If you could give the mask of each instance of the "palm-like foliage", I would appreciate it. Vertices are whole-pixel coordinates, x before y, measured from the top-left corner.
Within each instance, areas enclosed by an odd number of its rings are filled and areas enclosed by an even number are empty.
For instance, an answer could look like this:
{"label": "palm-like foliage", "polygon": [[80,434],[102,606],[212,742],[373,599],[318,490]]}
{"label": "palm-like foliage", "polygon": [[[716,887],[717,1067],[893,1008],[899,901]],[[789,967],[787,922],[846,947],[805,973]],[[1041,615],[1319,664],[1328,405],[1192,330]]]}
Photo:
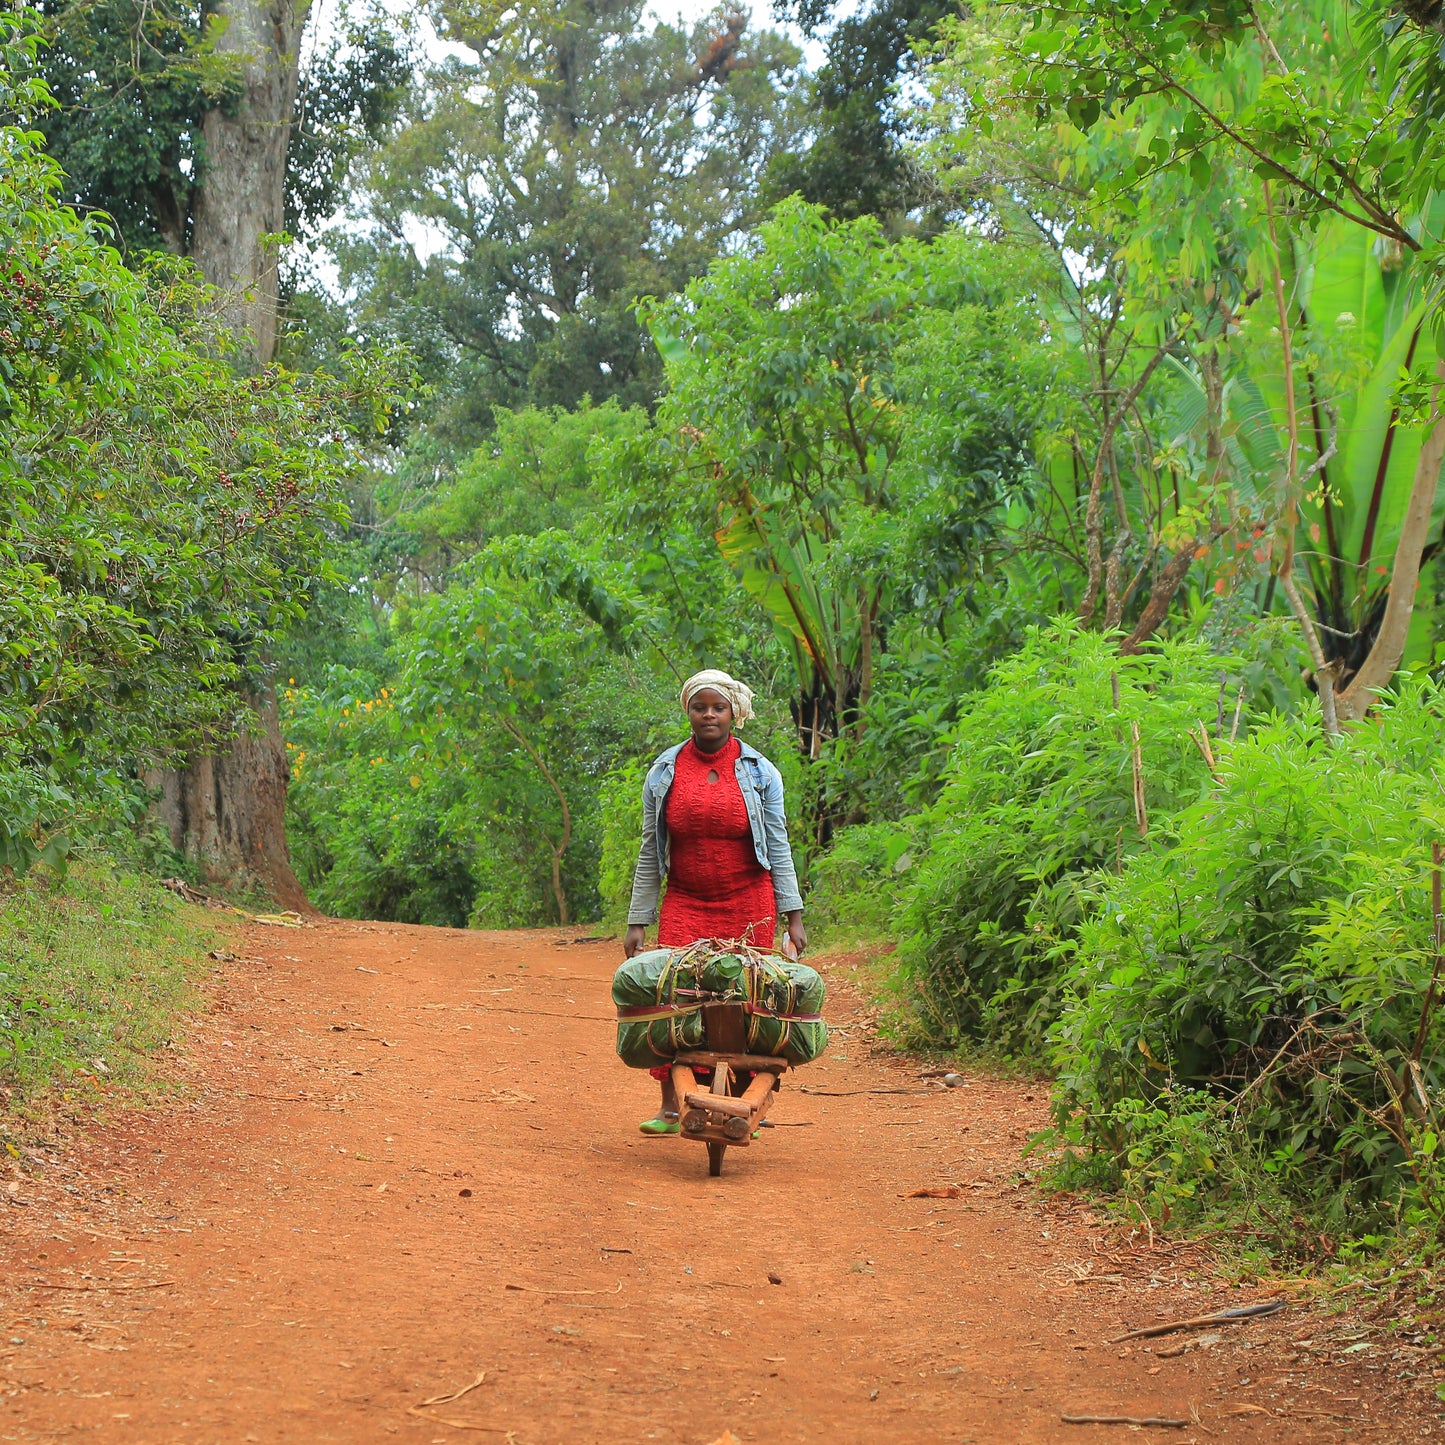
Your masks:
{"label": "palm-like foliage", "polygon": [[[1439,356],[1435,333],[1435,299],[1421,283],[1420,263],[1347,222],[1331,219],[1310,240],[1297,243],[1289,291],[1294,319],[1294,390],[1300,446],[1300,557],[1326,657],[1340,665],[1340,683],[1347,684],[1375,643],[1388,596],[1393,560],[1400,545],[1418,463],[1430,429],[1418,406],[1419,378],[1432,375]],[[1221,394],[1227,467],[1236,505],[1264,521],[1283,482],[1289,431],[1287,396],[1277,333],[1257,348],[1241,339]],[[1175,425],[1179,439],[1195,436],[1207,425],[1207,400],[1201,371],[1191,363],[1171,359],[1170,370],[1183,383],[1176,400]],[[1416,608],[1404,662],[1421,661],[1429,644],[1430,610]],[[1445,516],[1445,493],[1437,489],[1428,529],[1427,555],[1439,546]]]}

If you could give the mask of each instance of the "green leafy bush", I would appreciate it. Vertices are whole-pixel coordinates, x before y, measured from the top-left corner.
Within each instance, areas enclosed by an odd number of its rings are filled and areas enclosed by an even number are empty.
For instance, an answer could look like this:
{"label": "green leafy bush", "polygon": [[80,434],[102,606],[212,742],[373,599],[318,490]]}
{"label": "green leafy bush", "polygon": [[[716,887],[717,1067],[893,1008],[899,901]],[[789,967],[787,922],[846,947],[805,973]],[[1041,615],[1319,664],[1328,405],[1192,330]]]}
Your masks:
{"label": "green leafy bush", "polygon": [[601,902],[601,921],[612,926],[625,925],[630,901],[633,875],[641,840],[642,822],[642,787],[649,760],[634,758],[612,769],[601,782],[598,798],[598,823],[600,835],[600,855],[598,891]]}
{"label": "green leafy bush", "polygon": [[[1116,869],[1157,845],[1159,823],[1203,792],[1210,774],[1191,731],[1218,714],[1221,662],[1200,644],[1165,643],[1155,653],[1120,657],[1113,641],[1063,620],[1031,629],[1021,651],[998,665],[957,726],[940,799],[916,823],[926,842],[901,913],[900,976],[924,1032],[938,1043],[979,1036],[1014,1050],[1037,1051],[1059,1007],[1059,970],[1081,917],[1082,899],[1097,869]],[[1135,733],[1140,763],[1136,778],[1147,835],[1136,802]]]}
{"label": "green leafy bush", "polygon": [[472,775],[445,740],[411,742],[396,709],[393,690],[360,670],[332,667],[316,689],[286,687],[282,695],[292,773],[288,799],[288,838],[296,871],[317,907],[340,916],[392,918],[406,922],[462,926],[467,922],[476,892],[474,828],[467,827]]}
{"label": "green leafy bush", "polygon": [[810,933],[816,942],[845,943],[878,940],[888,937],[890,920],[899,905],[913,862],[908,827],[900,824],[861,824],[843,829],[835,836],[831,848],[814,861],[810,877],[810,890],[807,901]]}
{"label": "green leafy bush", "polygon": [[1140,1107],[1178,1098],[1181,1088],[1227,1102],[1227,1128],[1250,1139],[1284,1194],[1341,1226],[1361,1223],[1360,1209],[1433,1192],[1427,1178],[1445,1072],[1437,1051],[1445,1036],[1436,1010],[1414,1052],[1432,965],[1429,889],[1430,842],[1445,836],[1438,757],[1445,699],[1439,687],[1418,681],[1332,747],[1309,719],[1274,719],[1221,757],[1219,783],[1174,819],[1169,847],[1140,857],[1120,876],[1097,875],[1065,982],[1064,1011],[1052,1034],[1060,1120],[1116,1170],[1125,1169],[1140,1140]]}

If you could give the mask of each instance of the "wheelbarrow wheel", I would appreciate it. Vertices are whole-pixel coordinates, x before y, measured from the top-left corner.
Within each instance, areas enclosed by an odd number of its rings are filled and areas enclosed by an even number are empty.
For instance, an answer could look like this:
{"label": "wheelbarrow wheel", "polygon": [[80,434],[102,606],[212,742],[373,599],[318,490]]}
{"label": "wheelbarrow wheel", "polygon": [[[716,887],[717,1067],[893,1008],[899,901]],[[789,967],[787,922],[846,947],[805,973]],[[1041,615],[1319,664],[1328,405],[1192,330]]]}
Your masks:
{"label": "wheelbarrow wheel", "polygon": [[721,1142],[707,1141],[707,1147],[710,1177],[719,1177],[721,1173],[723,1158],[727,1145]]}

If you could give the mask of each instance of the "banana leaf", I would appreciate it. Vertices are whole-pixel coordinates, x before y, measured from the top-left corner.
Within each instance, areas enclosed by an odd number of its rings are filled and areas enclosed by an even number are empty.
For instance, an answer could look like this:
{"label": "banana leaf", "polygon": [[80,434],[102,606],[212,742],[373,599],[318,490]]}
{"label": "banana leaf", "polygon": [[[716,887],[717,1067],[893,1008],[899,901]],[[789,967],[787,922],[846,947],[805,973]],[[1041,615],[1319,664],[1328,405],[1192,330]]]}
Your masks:
{"label": "banana leaf", "polygon": [[819,690],[832,696],[839,678],[857,659],[860,646],[857,598],[851,591],[835,589],[827,579],[823,544],[808,531],[790,539],[775,518],[748,493],[743,494],[727,522],[714,534],[720,552],[733,567],[746,591],[768,612],[778,636],[790,651],[803,695]]}

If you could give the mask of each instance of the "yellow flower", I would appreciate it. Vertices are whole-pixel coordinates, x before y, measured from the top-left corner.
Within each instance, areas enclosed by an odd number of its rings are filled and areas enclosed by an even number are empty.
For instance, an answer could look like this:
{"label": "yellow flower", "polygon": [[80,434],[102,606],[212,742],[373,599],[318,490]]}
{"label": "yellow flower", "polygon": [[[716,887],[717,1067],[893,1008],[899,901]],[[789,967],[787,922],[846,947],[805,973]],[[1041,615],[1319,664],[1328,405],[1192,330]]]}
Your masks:
{"label": "yellow flower", "polygon": [[421,783],[421,779],[418,775],[412,774],[409,779],[410,784],[414,789],[420,787]]}

